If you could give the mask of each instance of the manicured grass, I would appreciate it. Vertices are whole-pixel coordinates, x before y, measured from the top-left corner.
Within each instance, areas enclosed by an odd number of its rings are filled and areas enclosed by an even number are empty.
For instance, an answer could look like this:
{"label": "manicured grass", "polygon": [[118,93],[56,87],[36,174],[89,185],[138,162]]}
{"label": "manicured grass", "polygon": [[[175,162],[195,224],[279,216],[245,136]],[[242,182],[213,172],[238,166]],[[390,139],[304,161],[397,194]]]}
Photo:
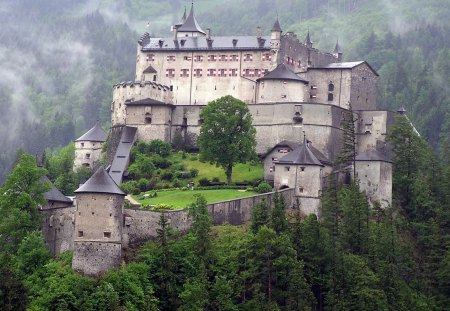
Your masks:
{"label": "manicured grass", "polygon": [[[219,178],[221,182],[226,182],[226,177],[223,169],[209,163],[200,162],[199,160],[191,160],[192,154],[188,154],[186,159],[182,159],[179,154],[173,154],[170,159],[175,162],[183,161],[181,162],[186,165],[186,169],[189,170],[194,168],[198,170],[200,174],[193,180],[197,183],[198,180],[202,178],[206,178],[211,181],[214,178]],[[260,163],[247,163],[243,164],[239,163],[233,167],[232,178],[232,182],[237,182],[252,181],[260,179],[263,180],[263,165]]]}
{"label": "manicured grass", "polygon": [[[219,190],[187,190],[183,191],[181,190],[165,191],[157,192],[157,197],[153,198],[148,198],[143,200],[139,200],[139,196],[134,196],[132,197],[145,206],[147,205],[166,204],[179,208],[183,208],[194,202],[197,199],[194,197],[197,193],[203,195],[206,199],[208,203],[211,203],[238,198],[251,196],[256,194],[255,192],[247,191],[241,191],[233,189],[223,189]],[[151,193],[152,191],[147,192]]]}

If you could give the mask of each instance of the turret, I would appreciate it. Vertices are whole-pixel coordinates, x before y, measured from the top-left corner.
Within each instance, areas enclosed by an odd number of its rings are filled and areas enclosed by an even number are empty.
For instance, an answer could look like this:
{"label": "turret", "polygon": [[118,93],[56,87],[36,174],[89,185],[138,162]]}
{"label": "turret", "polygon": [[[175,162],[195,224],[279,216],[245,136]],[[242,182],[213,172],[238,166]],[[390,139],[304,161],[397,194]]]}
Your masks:
{"label": "turret", "polygon": [[119,188],[103,167],[100,167],[89,180],[75,191],[76,196],[74,242],[74,255],[72,263],[73,269],[85,275],[96,276],[101,274],[112,268],[119,266],[121,262],[122,250],[123,203],[125,194]]}
{"label": "turret", "polygon": [[310,49],[312,49],[313,43],[311,40],[309,28],[304,42],[304,44]]}
{"label": "turret", "polygon": [[175,36],[180,37],[192,37],[205,36],[206,34],[201,28],[198,23],[195,17],[194,12],[194,7],[193,2],[191,8],[189,15],[184,20],[183,24],[176,29],[177,35]]}
{"label": "turret", "polygon": [[103,129],[101,127],[97,121],[96,124],[87,132],[77,139],[75,141],[75,153],[74,170],[83,167],[94,168],[96,164],[100,159],[101,155],[102,145],[106,140],[107,136]]}
{"label": "turret", "polygon": [[277,65],[281,63],[281,52],[280,54],[281,46],[281,39],[282,31],[278,18],[277,18],[271,30],[271,39],[270,46],[271,44],[272,62],[272,68],[275,69]]}
{"label": "turret", "polygon": [[342,62],[343,56],[343,54],[341,46],[339,44],[338,39],[337,41],[333,52],[333,56],[335,56],[338,60],[338,62]]}

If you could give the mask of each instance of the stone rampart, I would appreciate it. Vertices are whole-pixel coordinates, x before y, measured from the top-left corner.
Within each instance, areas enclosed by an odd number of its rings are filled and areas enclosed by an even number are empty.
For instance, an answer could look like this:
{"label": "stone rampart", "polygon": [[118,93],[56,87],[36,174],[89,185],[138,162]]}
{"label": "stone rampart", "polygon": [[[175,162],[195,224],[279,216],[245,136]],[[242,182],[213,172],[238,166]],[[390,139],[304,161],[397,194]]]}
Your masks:
{"label": "stone rampart", "polygon": [[[251,211],[254,205],[264,200],[273,207],[274,192],[263,194],[208,204],[208,209],[213,219],[213,224],[218,225],[228,223],[234,225],[240,225],[250,220],[251,215]],[[135,244],[138,244],[153,239],[157,236],[158,221],[162,212],[149,211],[137,209],[124,209],[124,218],[123,237],[122,242],[124,247]],[[172,228],[181,232],[187,232],[191,225],[191,221],[188,217],[186,208],[174,211],[165,211],[166,215]],[[285,201],[287,209],[291,208],[293,204],[294,189],[285,189],[279,191]]]}

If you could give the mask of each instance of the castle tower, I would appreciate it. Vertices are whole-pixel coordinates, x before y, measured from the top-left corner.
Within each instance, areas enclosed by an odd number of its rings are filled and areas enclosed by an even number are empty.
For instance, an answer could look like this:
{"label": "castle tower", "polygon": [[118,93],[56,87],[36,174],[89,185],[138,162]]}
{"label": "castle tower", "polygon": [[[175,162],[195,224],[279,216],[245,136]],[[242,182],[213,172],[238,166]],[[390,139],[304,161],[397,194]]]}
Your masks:
{"label": "castle tower", "polygon": [[333,56],[335,56],[338,60],[338,62],[342,62],[343,56],[343,54],[341,46],[339,44],[338,39],[337,41],[333,52]]}
{"label": "castle tower", "polygon": [[308,82],[297,75],[284,64],[283,63],[278,65],[275,69],[257,80],[257,97],[256,99],[258,103],[268,103],[291,102],[302,102],[306,100],[305,97],[307,93],[307,86]]}
{"label": "castle tower", "polygon": [[312,64],[311,57],[311,51],[313,46],[313,42],[311,40],[309,28],[308,29],[308,30],[304,43],[306,46],[308,50],[307,55],[307,65],[308,69]]}
{"label": "castle tower", "polygon": [[75,191],[76,195],[74,243],[74,255],[72,265],[73,269],[85,275],[91,276],[95,276],[120,265],[122,253],[123,202],[125,194],[121,191],[103,167],[100,167],[88,181]]}
{"label": "castle tower", "polygon": [[277,66],[277,65],[282,63],[281,54],[280,49],[281,51],[281,39],[282,31],[278,18],[277,19],[274,24],[271,31],[271,39],[270,44],[272,56],[272,67],[274,70]]}
{"label": "castle tower", "polygon": [[191,8],[189,15],[185,19],[183,24],[175,29],[176,33],[175,38],[182,37],[195,37],[204,36],[207,34],[201,28],[198,23],[195,17],[194,12],[194,7],[193,2]]}
{"label": "castle tower", "polygon": [[301,211],[305,214],[309,214],[313,213],[318,214],[322,189],[322,179],[324,172],[324,166],[313,153],[309,147],[305,136],[302,144],[291,152],[280,159],[275,164],[275,173],[274,184],[276,189],[281,189],[285,187],[295,188],[295,196],[300,200]]}
{"label": "castle tower", "polygon": [[91,129],[79,138],[75,140],[75,152],[74,171],[82,166],[90,168],[94,168],[96,163],[100,160],[102,145],[106,140],[107,136],[103,129],[100,126],[98,122]]}

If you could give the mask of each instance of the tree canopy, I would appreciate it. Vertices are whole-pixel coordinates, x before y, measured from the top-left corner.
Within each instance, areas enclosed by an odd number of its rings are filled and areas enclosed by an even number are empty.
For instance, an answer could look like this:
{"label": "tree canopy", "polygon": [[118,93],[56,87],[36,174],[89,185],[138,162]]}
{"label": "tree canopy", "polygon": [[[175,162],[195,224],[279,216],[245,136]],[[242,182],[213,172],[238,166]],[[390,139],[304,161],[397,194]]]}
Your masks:
{"label": "tree canopy", "polygon": [[200,115],[203,122],[198,139],[198,144],[200,148],[200,152],[201,158],[222,167],[225,171],[227,178],[227,183],[230,184],[233,165],[236,163],[244,163],[255,158],[256,139],[255,141],[256,131],[252,124],[252,117],[245,103],[231,96],[225,96],[209,103],[202,111]]}

